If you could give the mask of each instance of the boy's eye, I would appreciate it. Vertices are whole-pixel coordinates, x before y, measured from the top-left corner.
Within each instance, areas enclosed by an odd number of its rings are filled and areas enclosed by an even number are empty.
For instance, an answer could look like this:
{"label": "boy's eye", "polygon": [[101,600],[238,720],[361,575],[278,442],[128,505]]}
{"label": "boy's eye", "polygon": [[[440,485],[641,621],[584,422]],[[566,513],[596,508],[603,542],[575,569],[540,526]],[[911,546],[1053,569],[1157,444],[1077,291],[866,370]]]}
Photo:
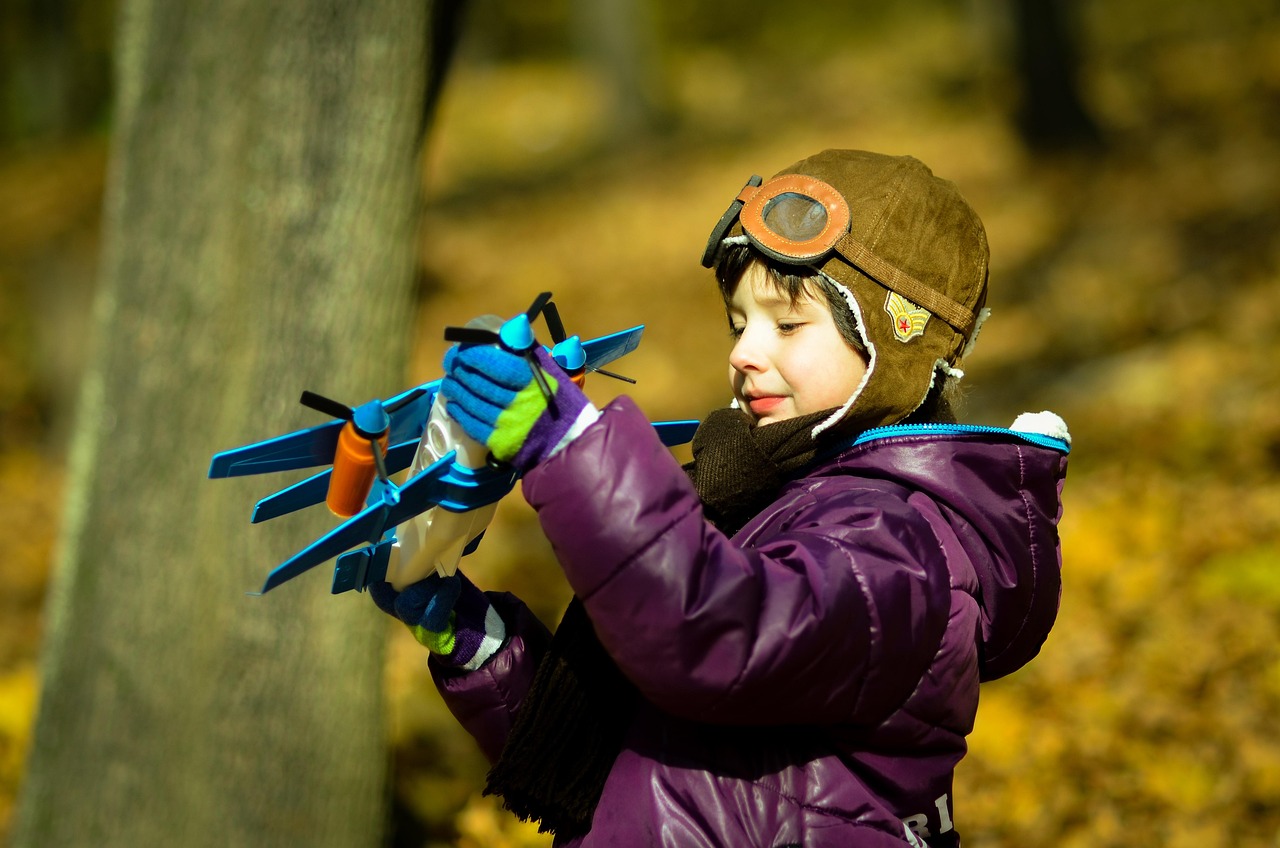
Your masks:
{"label": "boy's eye", "polygon": [[735,340],[740,339],[745,330],[744,326],[731,325],[729,331],[730,337]]}
{"label": "boy's eye", "polygon": [[800,323],[790,322],[778,322],[777,327],[778,331],[784,335],[788,335],[795,332],[802,326]]}

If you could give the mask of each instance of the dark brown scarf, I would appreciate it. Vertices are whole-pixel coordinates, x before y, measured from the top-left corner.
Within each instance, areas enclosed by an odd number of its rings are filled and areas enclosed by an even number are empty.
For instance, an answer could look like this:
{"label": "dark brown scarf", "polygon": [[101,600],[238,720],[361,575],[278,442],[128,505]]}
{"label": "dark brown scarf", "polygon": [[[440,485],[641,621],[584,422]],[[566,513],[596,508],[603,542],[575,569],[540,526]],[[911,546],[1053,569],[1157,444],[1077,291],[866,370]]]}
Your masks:
{"label": "dark brown scarf", "polygon": [[[588,831],[606,779],[618,754],[640,696],[601,646],[583,605],[575,596],[564,615],[519,710],[500,758],[489,774],[485,794],[501,795],[505,807],[523,820],[538,820],[539,830],[568,838]],[[816,447],[810,429],[830,414],[830,410],[754,429],[741,410],[723,409],[712,412],[697,430],[692,445],[694,461],[685,467],[701,498],[707,518],[729,536],[733,534],[773,499],[782,484],[815,457]]]}
{"label": "dark brown scarf", "polygon": [[827,410],[755,428],[740,410],[725,408],[712,412],[696,431],[692,444],[694,461],[685,467],[703,503],[706,517],[724,533],[731,536],[772,501],[783,484],[814,459],[821,443],[810,437],[811,430],[835,410]]}

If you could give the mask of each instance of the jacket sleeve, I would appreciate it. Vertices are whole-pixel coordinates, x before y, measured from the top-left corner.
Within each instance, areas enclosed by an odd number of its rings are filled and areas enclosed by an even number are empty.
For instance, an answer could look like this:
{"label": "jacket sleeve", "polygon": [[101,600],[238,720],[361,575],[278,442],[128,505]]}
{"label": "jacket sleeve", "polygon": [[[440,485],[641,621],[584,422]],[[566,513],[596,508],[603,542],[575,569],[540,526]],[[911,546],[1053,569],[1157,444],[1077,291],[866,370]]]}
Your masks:
{"label": "jacket sleeve", "polygon": [[949,615],[949,580],[932,531],[903,493],[872,485],[820,500],[803,487],[769,509],[783,519],[777,530],[752,539],[750,526],[733,541],[705,521],[698,497],[687,477],[633,404],[623,397],[605,409],[600,420],[555,457],[526,476],[524,487],[573,589],[583,601],[604,647],[650,702],[674,715],[729,724],[879,723],[915,689],[937,650]]}
{"label": "jacket sleeve", "polygon": [[549,631],[516,596],[504,593],[488,593],[489,599],[503,619],[507,632],[507,641],[499,651],[477,670],[468,672],[443,664],[433,655],[429,662],[432,677],[448,709],[475,739],[491,764],[497,761],[512,727],[515,714],[529,688],[549,641]]}

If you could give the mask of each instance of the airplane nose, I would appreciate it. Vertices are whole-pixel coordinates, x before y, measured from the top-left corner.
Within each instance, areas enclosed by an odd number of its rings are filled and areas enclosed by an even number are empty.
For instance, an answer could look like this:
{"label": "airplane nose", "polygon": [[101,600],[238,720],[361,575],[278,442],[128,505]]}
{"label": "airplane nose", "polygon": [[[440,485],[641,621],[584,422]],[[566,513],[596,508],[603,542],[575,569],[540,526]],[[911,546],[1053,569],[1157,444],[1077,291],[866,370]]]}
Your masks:
{"label": "airplane nose", "polygon": [[354,411],[352,418],[352,422],[356,429],[364,438],[371,439],[380,438],[390,427],[390,418],[381,402],[375,400],[357,407]]}

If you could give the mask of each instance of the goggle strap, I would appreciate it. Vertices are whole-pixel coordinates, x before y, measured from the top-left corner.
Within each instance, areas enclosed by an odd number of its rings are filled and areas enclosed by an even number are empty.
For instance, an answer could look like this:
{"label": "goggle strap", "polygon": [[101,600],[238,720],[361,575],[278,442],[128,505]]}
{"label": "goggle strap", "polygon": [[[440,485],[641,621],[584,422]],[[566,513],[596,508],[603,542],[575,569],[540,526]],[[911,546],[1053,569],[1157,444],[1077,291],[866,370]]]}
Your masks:
{"label": "goggle strap", "polygon": [[974,314],[960,303],[924,284],[874,254],[851,234],[847,234],[835,247],[841,257],[885,287],[938,317],[966,338],[970,337],[976,322]]}
{"label": "goggle strap", "polygon": [[737,220],[745,203],[755,192],[762,183],[762,178],[758,175],[752,175],[738,195],[731,203],[713,230],[708,240],[702,259],[702,266],[709,268],[714,266],[722,241],[730,229]]}

